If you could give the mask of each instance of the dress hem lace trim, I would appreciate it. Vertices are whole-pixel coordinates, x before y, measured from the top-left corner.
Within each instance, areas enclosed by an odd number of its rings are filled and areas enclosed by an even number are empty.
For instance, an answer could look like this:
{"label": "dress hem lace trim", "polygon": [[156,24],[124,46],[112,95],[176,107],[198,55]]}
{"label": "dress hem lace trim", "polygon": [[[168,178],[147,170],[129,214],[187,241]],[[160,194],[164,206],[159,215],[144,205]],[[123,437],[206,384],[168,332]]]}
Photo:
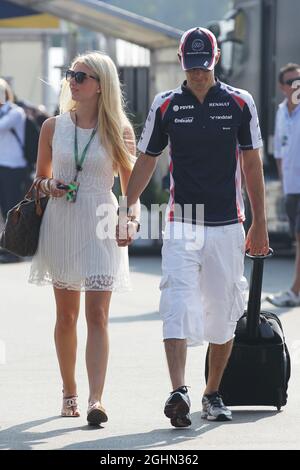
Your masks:
{"label": "dress hem lace trim", "polygon": [[86,280],[79,282],[74,283],[70,282],[66,282],[54,279],[50,276],[45,276],[41,277],[37,276],[30,276],[28,281],[30,284],[34,284],[38,286],[47,286],[51,285],[55,288],[86,292],[87,291],[106,291],[123,292],[127,292],[132,290],[129,280],[115,280],[112,276],[96,275],[95,276],[91,276]]}

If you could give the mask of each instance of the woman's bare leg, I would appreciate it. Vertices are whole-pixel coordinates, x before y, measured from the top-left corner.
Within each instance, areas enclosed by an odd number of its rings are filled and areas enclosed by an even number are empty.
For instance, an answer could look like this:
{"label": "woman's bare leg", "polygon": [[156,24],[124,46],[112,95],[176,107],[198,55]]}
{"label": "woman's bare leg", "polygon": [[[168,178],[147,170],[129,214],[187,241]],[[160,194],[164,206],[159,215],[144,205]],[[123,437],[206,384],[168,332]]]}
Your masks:
{"label": "woman's bare leg", "polygon": [[63,385],[64,397],[69,397],[77,394],[77,388],[75,378],[75,369],[77,345],[77,337],[76,328],[80,305],[80,292],[54,288],[57,311],[57,316],[55,328],[55,341],[56,349]]}
{"label": "woman's bare leg", "polygon": [[107,291],[101,292],[94,292],[90,291],[86,293],[86,315],[88,332],[86,350],[86,361],[89,383],[90,392],[89,399],[89,403],[93,403],[101,400],[103,391],[107,367],[109,350],[108,323],[109,309],[111,297],[111,292]]}

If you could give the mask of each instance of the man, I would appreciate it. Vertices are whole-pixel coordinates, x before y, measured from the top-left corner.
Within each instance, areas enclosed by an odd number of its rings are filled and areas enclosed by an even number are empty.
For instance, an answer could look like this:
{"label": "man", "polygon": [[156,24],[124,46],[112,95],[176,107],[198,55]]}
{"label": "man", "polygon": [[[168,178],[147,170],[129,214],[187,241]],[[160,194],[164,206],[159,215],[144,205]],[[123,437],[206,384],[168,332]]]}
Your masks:
{"label": "man", "polygon": [[[236,323],[244,311],[244,295],[246,283],[243,277],[245,244],[243,227],[244,215],[243,201],[241,195],[241,162],[252,207],[253,222],[247,236],[246,247],[253,254],[267,254],[269,249],[265,214],[263,172],[259,149],[262,145],[256,109],[252,98],[247,92],[230,87],[216,80],[213,72],[220,56],[215,36],[206,29],[198,27],[185,32],[181,39],[178,54],[181,65],[186,74],[186,81],[177,89],[157,95],[153,103],[138,147],[141,153],[135,165],[127,190],[127,203],[130,209],[149,182],[155,168],[158,157],[166,146],[170,143],[170,197],[168,219],[166,230],[171,237],[165,237],[162,252],[162,271],[160,311],[163,321],[163,332],[166,355],[173,389],[165,405],[164,411],[174,427],[185,427],[191,425],[190,410],[190,401],[185,383],[185,369],[187,345],[199,345],[204,339],[210,343],[210,371],[202,402],[203,409],[202,417],[211,420],[232,420],[231,412],[224,404],[218,391],[222,376],[231,352]],[[204,221],[199,219],[199,208],[204,204]],[[184,235],[179,240],[177,232],[184,228]],[[183,216],[185,205],[189,210],[188,217]]]}
{"label": "man", "polygon": [[272,296],[267,297],[267,300],[278,307],[292,307],[300,305],[300,112],[299,97],[300,75],[300,65],[289,63],[280,70],[279,77],[279,87],[286,98],[279,106],[276,117],[275,136],[275,147],[274,156],[276,159],[279,175],[283,184],[283,191],[285,195],[285,205],[290,225],[291,235],[296,238],[296,250],[295,275],[292,287],[288,290]]}

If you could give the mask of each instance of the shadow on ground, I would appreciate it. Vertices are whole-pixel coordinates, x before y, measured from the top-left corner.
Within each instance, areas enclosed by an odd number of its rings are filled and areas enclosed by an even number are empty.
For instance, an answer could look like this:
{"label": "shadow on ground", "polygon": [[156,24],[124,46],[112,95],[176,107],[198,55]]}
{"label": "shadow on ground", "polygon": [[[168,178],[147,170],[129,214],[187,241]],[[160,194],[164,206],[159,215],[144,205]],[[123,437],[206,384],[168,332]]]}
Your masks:
{"label": "shadow on ground", "polygon": [[[168,427],[159,429],[155,429],[145,433],[125,434],[117,436],[101,438],[103,428],[99,427],[99,438],[91,441],[87,440],[82,440],[85,432],[95,432],[95,428],[87,425],[71,427],[58,427],[63,423],[66,418],[55,416],[16,425],[0,431],[0,449],[13,450],[38,450],[39,445],[51,447],[49,441],[54,438],[63,436],[67,434],[71,435],[76,432],[72,437],[72,441],[79,437],[78,441],[64,447],[59,448],[65,450],[91,449],[98,450],[111,450],[115,449],[122,450],[131,450],[159,448],[174,446],[175,450],[182,443],[195,440],[195,449],[201,448],[201,436],[209,432],[213,432],[217,428],[226,426],[226,432],[233,426],[248,423],[253,423],[265,419],[269,419],[277,415],[279,411],[268,410],[258,411],[234,411],[234,421],[225,423],[215,423],[201,420],[200,416],[200,412],[192,413],[192,427],[184,429]],[[52,422],[57,421],[57,429],[43,432],[35,431],[30,431],[30,429]],[[58,448],[52,445],[52,449]],[[82,431],[79,436],[78,431]]]}

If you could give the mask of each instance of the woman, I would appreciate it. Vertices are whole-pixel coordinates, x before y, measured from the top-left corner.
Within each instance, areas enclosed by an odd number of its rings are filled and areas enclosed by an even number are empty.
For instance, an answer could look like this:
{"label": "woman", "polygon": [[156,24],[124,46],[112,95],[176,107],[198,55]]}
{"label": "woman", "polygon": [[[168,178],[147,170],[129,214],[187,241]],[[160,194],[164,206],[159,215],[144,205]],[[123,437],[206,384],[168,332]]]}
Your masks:
{"label": "woman", "polygon": [[[106,422],[108,418],[101,401],[108,359],[108,334],[107,327],[110,301],[113,290],[126,289],[129,284],[128,253],[126,249],[118,247],[115,239],[106,234],[104,229],[108,219],[98,217],[108,211],[109,234],[114,233],[117,214],[117,201],[111,190],[113,185],[115,173],[119,173],[123,195],[125,193],[132,169],[132,160],[135,155],[135,139],[133,129],[124,112],[119,79],[115,65],[108,56],[99,52],[92,52],[75,59],[63,83],[60,102],[61,115],[46,120],[42,127],[39,145],[36,179],[43,192],[51,195],[42,222],[38,251],[33,259],[29,282],[41,285],[52,283],[56,300],[57,318],[55,329],[55,343],[63,384],[63,397],[62,416],[76,417],[80,415],[75,377],[76,345],[76,324],[79,311],[80,291],[85,291],[85,305],[88,332],[86,350],[86,362],[90,392],[88,402],[87,420],[91,425]],[[129,223],[132,233],[139,226],[133,221]],[[136,206],[134,215],[138,216],[140,206]]]}
{"label": "woman", "polygon": [[[26,177],[27,169],[27,163],[23,154],[22,144],[24,140],[25,120],[25,114],[22,108],[14,104],[14,97],[11,89],[6,81],[0,78],[0,173],[0,224],[1,222],[1,216],[6,219],[7,212],[21,200],[23,195],[23,184]],[[19,257],[10,253],[0,250],[0,263],[9,263],[21,261]]]}

